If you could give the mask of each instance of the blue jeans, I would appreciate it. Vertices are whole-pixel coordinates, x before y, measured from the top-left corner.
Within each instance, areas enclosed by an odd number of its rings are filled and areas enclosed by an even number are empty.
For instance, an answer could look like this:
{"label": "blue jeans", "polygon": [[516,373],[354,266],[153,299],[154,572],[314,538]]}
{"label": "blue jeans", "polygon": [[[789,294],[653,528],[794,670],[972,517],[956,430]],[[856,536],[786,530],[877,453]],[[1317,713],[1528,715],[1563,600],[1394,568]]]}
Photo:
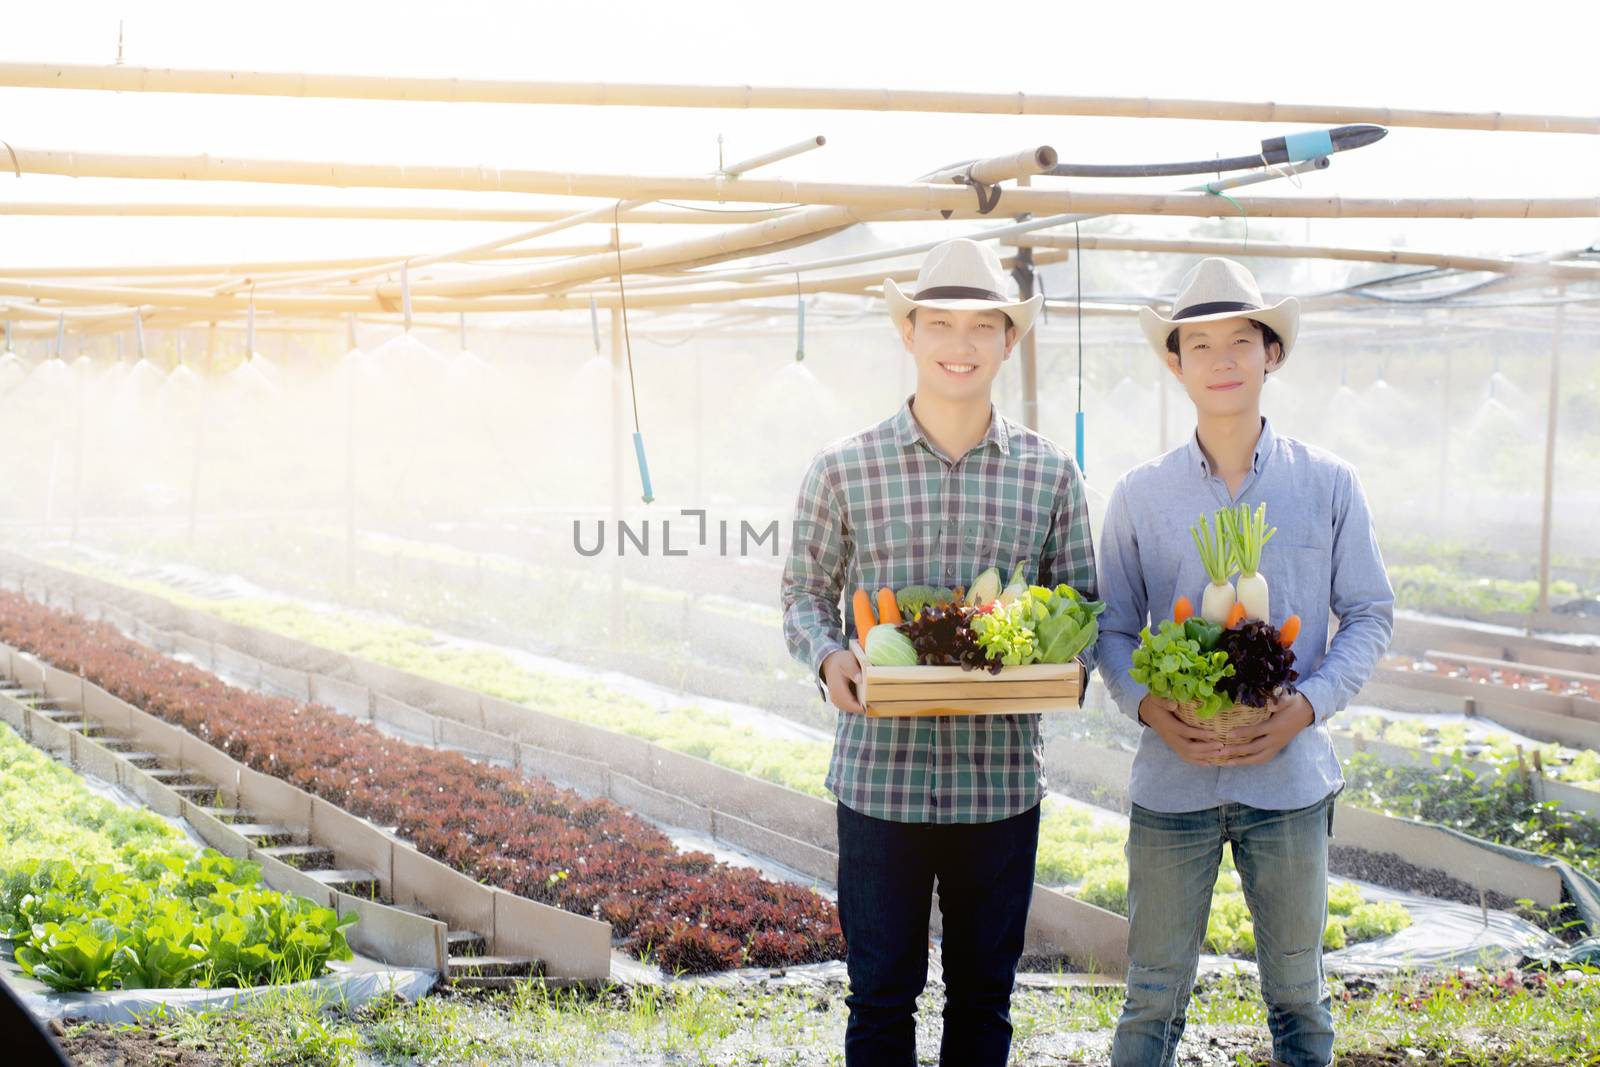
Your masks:
{"label": "blue jeans", "polygon": [[849,985],[845,1056],[847,1067],[915,1067],[915,1008],[927,977],[930,908],[936,879],[943,930],[942,945],[946,999],[940,1063],[946,1067],[1004,1067],[1013,1033],[1008,1010],[1033,890],[1040,807],[1000,821],[970,824],[901,823],[869,817],[837,804],[839,852],[839,916],[846,943]]}
{"label": "blue jeans", "polygon": [[1194,812],[1161,814],[1133,804],[1128,848],[1129,966],[1126,999],[1113,1042],[1112,1067],[1169,1067],[1183,1032],[1224,844],[1229,843],[1255,930],[1257,960],[1276,1060],[1293,1067],[1326,1067],[1332,1060],[1334,1033],[1322,962],[1322,937],[1327,919],[1327,857],[1336,793],[1308,807],[1289,811],[1263,810],[1236,803]]}

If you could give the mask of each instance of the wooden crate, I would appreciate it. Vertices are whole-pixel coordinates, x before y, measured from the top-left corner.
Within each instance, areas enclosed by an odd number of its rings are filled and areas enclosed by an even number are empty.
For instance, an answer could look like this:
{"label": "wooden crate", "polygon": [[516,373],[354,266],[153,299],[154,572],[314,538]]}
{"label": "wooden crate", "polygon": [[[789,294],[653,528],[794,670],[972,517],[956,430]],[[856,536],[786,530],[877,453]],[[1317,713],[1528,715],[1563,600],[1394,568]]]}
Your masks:
{"label": "wooden crate", "polygon": [[851,648],[863,668],[858,694],[868,716],[928,716],[1038,713],[1076,710],[1080,705],[1086,681],[1080,662],[1005,667],[997,674],[951,666],[878,666],[870,664],[859,641],[851,641]]}

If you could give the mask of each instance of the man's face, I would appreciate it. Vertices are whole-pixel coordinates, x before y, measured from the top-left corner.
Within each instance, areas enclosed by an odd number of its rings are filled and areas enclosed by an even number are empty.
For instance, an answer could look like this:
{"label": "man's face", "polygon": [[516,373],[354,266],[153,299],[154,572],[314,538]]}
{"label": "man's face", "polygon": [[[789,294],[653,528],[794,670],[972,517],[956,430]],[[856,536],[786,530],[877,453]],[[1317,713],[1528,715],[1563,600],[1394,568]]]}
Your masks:
{"label": "man's face", "polygon": [[902,341],[916,362],[919,391],[928,390],[952,400],[966,400],[989,396],[992,383],[1017,340],[1017,334],[1004,313],[997,310],[952,310],[922,307],[901,323]]}
{"label": "man's face", "polygon": [[1279,361],[1280,345],[1272,344],[1270,353],[1263,341],[1263,329],[1245,317],[1232,318],[1179,326],[1179,355],[1167,353],[1168,368],[1182,384],[1200,413],[1217,416],[1244,414],[1257,410],[1266,375]]}

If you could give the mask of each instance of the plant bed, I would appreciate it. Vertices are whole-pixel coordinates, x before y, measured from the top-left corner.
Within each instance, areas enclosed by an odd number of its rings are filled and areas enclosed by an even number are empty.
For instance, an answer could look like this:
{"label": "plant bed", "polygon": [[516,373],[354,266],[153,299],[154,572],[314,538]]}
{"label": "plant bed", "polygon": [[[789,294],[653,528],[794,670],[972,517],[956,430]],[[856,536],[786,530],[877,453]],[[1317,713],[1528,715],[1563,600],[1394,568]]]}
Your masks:
{"label": "plant bed", "polygon": [[239,988],[304,980],[325,973],[328,961],[352,959],[343,929],[357,920],[307,900],[261,886],[259,865],[193,847],[183,835],[151,813],[126,809],[92,793],[78,777],[23,741],[9,726],[0,726],[0,936],[10,940],[23,972],[59,992],[144,988]]}
{"label": "plant bed", "polygon": [[1471,727],[1468,722],[1433,723],[1419,718],[1389,718],[1375,714],[1352,716],[1336,716],[1330,724],[1334,732],[1354,738],[1365,738],[1448,758],[1459,751],[1465,758],[1500,764],[1515,764],[1520,756],[1525,760],[1536,758],[1545,777],[1581,788],[1600,791],[1600,753],[1593,749],[1565,746],[1553,741],[1524,745],[1510,735],[1483,722]]}
{"label": "plant bed", "polygon": [[[525,670],[499,651],[446,649],[430,630],[342,615],[330,616],[293,603],[242,601],[199,601],[146,582],[139,583],[157,594],[238,622],[366,657],[439,680],[490,693],[518,697],[527,705],[637,736],[818,797],[831,798],[822,782],[831,747],[829,741],[774,740],[726,717],[689,706],[670,716],[639,707],[638,700],[602,690],[594,684]],[[1124,830],[1105,838],[1105,827],[1096,827],[1092,843],[1081,839],[1088,814],[1047,800],[1041,822],[1038,881],[1101,907],[1106,904],[1092,895],[1096,890],[1125,884]],[[1218,952],[1246,943],[1250,928],[1248,918],[1213,933]],[[1103,866],[1092,885],[1085,882],[1084,844],[1091,844]],[[1125,913],[1126,907],[1113,888],[1109,910]],[[1074,724],[1083,713],[1046,720]],[[1119,727],[1124,720],[1115,713],[1100,713]]]}
{"label": "plant bed", "polygon": [[1461,757],[1436,758],[1430,766],[1401,767],[1383,764],[1370,754],[1358,753],[1344,763],[1348,796],[1353,804],[1384,814],[1434,823],[1485,840],[1565,860],[1592,877],[1600,878],[1600,818],[1562,808],[1556,803],[1538,801],[1528,778],[1516,775],[1479,775]]}
{"label": "plant bed", "polygon": [[806,888],[767,881],[751,871],[732,868],[703,853],[677,853],[666,836],[607,800],[586,800],[574,792],[448,753],[393,739],[327,709],[231,688],[209,673],[155,653],[111,627],[41,607],[13,593],[0,594],[0,638],[64,670],[82,675],[120,698],[190,732],[258,771],[272,775],[380,825],[392,825],[423,853],[506,891],[609,922],[629,952],[648,953],[663,969],[696,972],[743,966],[774,966],[842,957],[843,943],[833,905]]}

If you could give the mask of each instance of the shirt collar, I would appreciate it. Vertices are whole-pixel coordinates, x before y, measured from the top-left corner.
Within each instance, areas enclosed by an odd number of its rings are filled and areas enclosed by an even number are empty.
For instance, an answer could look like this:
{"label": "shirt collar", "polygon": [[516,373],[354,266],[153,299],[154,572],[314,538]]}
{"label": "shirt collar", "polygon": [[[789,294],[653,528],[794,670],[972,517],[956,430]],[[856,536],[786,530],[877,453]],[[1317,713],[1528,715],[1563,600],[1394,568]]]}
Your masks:
{"label": "shirt collar", "polygon": [[[1261,431],[1256,445],[1251,468],[1255,473],[1259,473],[1275,448],[1276,437],[1268,419],[1264,415],[1261,419]],[[1188,441],[1187,450],[1189,469],[1202,479],[1211,476],[1210,464],[1199,442],[1197,429]]]}
{"label": "shirt collar", "polygon": [[[902,405],[893,420],[895,440],[902,445],[910,445],[920,440],[933,450],[937,452],[913,414],[912,403],[915,394],[911,394]],[[988,429],[981,445],[992,444],[1004,455],[1010,455],[1010,435],[1008,423],[991,404],[991,417]]]}

